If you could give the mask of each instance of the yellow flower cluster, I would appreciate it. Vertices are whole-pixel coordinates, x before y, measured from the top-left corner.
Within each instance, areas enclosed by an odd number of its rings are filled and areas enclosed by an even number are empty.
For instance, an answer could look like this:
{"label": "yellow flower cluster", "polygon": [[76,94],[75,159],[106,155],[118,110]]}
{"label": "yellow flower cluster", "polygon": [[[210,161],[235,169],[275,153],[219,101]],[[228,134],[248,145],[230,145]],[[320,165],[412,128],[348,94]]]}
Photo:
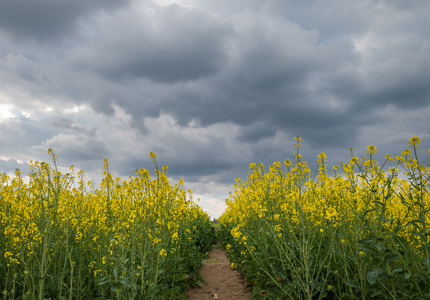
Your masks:
{"label": "yellow flower cluster", "polygon": [[[137,170],[136,175],[125,180],[115,177],[110,173],[108,160],[104,160],[104,178],[97,189],[93,182],[86,179],[84,171],[77,172],[77,185],[75,181],[75,170],[72,165],[68,173],[63,174],[57,170],[55,153],[50,150],[54,165],[36,162],[30,162],[29,182],[25,183],[19,169],[12,180],[5,174],[0,174],[0,279],[0,289],[8,290],[17,285],[32,293],[42,293],[45,281],[63,274],[80,274],[81,278],[101,278],[108,276],[137,291],[135,287],[139,286],[143,295],[145,291],[159,283],[156,273],[165,264],[169,263],[167,253],[174,253],[174,262],[179,262],[180,255],[191,255],[195,248],[196,235],[200,234],[197,226],[210,228],[209,216],[192,200],[191,192],[184,191],[182,180],[172,186],[167,176],[167,167],[158,170],[155,152],[150,155],[156,167],[155,176],[151,177],[147,170]],[[62,275],[65,282],[52,284],[60,289],[64,286],[69,286],[71,290],[79,290],[79,286],[71,286],[77,284],[92,286],[93,282],[74,281],[68,277]],[[22,278],[14,281],[7,274],[15,270],[20,274],[31,274],[31,280]],[[145,266],[145,269],[137,270],[136,265]],[[178,267],[177,270],[186,270],[187,266]],[[96,281],[94,286],[104,287]],[[83,298],[77,294],[74,298]],[[172,275],[172,279],[180,275]],[[155,283],[150,282],[152,276]]]}
{"label": "yellow flower cluster", "polygon": [[[287,167],[283,170],[280,163],[276,161],[267,172],[262,164],[251,164],[249,176],[245,182],[238,179],[230,198],[226,201],[227,208],[220,221],[225,224],[234,224],[231,234],[238,242],[246,229],[256,218],[268,220],[273,224],[273,230],[278,233],[282,232],[281,225],[275,223],[282,219],[288,219],[291,225],[298,224],[305,218],[311,222],[313,226],[325,226],[350,228],[359,214],[365,214],[366,219],[375,221],[383,218],[391,220],[383,225],[407,227],[401,233],[413,240],[417,239],[409,235],[408,229],[414,227],[405,225],[415,218],[419,219],[421,208],[416,204],[421,203],[427,208],[430,204],[430,197],[427,189],[429,184],[423,186],[425,190],[417,188],[415,181],[421,178],[424,182],[429,178],[430,168],[418,164],[417,159],[411,157],[411,151],[407,150],[401,158],[394,159],[390,156],[386,156],[386,160],[384,164],[390,161],[396,165],[387,174],[371,156],[377,152],[376,146],[367,146],[367,156],[360,159],[353,153],[349,163],[342,163],[334,168],[334,176],[328,177],[326,167],[326,157],[323,153],[318,156],[318,175],[315,180],[311,178],[311,171],[299,153],[295,153],[296,160],[294,165],[288,160],[283,164]],[[409,176],[413,175],[414,181],[409,181],[399,178],[398,171],[400,166],[405,168],[405,175]],[[413,136],[410,140],[410,147],[416,147],[419,142],[419,138]],[[430,222],[430,215],[425,221]],[[301,146],[297,143],[296,150]],[[342,175],[339,170],[343,171]]]}
{"label": "yellow flower cluster", "polygon": [[[247,180],[237,179],[230,196],[226,201],[227,207],[220,219],[221,227],[231,237],[226,237],[230,254],[235,264],[245,267],[251,265],[248,261],[242,261],[239,253],[249,253],[255,261],[255,265],[270,278],[270,272],[264,268],[264,259],[253,254],[256,247],[266,251],[268,257],[276,257],[281,262],[288,261],[288,256],[284,256],[296,239],[301,254],[305,255],[307,248],[319,236],[328,243],[345,246],[345,255],[350,255],[359,261],[365,257],[366,251],[386,253],[390,252],[397,260],[391,259],[388,264],[393,264],[392,269],[403,270],[408,262],[406,258],[403,266],[401,256],[407,249],[412,249],[420,258],[419,263],[430,261],[430,243],[428,227],[430,223],[430,164],[425,165],[419,162],[419,152],[417,148],[420,142],[419,137],[411,137],[408,148],[395,158],[386,154],[384,163],[380,165],[375,159],[377,148],[371,145],[367,147],[366,155],[359,158],[352,147],[349,163],[342,162],[333,168],[333,175],[329,176],[327,170],[327,158],[323,152],[318,157],[315,177],[299,152],[301,146],[299,137],[296,137],[294,159],[285,161],[282,168],[280,162],[276,162],[267,170],[263,164],[250,164]],[[390,167],[388,172],[384,170],[385,165]],[[399,176],[399,169],[403,169],[404,173]],[[300,244],[304,239],[309,239],[306,243]],[[281,288],[274,279],[273,284]]]}

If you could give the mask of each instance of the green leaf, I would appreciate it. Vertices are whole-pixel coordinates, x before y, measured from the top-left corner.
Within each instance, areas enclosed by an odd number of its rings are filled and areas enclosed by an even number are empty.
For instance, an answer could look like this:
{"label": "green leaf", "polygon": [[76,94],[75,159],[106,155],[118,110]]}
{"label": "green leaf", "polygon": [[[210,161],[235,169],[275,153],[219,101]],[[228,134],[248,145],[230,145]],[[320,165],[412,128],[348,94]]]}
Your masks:
{"label": "green leaf", "polygon": [[361,244],[370,244],[374,242],[374,239],[372,238],[364,238],[364,239],[357,241]]}
{"label": "green leaf", "polygon": [[102,285],[112,282],[111,276],[108,276],[104,278],[103,277],[102,281],[98,283],[98,285]]}
{"label": "green leaf", "polygon": [[385,255],[384,256],[384,261],[391,262],[393,262],[399,258],[399,255],[389,250],[385,250],[387,251]]}
{"label": "green leaf", "polygon": [[347,281],[344,281],[345,284],[350,287],[357,288],[357,289],[360,288],[358,285],[346,280]]}
{"label": "green leaf", "polygon": [[391,275],[396,274],[394,273],[399,273],[404,271],[403,267],[398,267],[400,268],[396,268],[396,269],[391,271]]}
{"label": "green leaf", "polygon": [[125,278],[121,278],[119,281],[122,285],[128,288],[132,288],[133,286],[132,282]]}
{"label": "green leaf", "polygon": [[383,290],[379,289],[375,290],[374,290],[371,295],[372,298],[383,294]]}
{"label": "green leaf", "polygon": [[384,271],[383,270],[378,268],[378,269],[373,270],[368,272],[366,276],[366,278],[369,284],[371,285],[375,284],[379,275],[384,273]]}
{"label": "green leaf", "polygon": [[382,245],[379,243],[377,244],[376,245],[377,250],[381,251],[383,249],[383,245]]}
{"label": "green leaf", "polygon": [[360,245],[359,248],[375,253],[377,255],[381,254],[380,253],[380,252],[374,245],[368,244],[362,244],[364,245]]}
{"label": "green leaf", "polygon": [[412,225],[418,229],[419,229],[419,226],[415,223],[419,223],[419,220],[413,220],[409,221],[405,226],[404,224],[403,228],[409,227],[407,226]]}

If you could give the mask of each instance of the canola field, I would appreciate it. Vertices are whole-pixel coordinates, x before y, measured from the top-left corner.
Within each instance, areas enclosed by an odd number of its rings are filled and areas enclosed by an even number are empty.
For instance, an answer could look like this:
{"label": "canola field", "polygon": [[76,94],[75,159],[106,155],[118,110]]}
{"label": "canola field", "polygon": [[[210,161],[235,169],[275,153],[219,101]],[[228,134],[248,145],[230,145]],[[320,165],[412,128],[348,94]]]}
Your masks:
{"label": "canola field", "polygon": [[375,161],[376,147],[368,145],[366,155],[359,158],[352,148],[349,160],[334,167],[329,177],[326,157],[322,152],[318,158],[316,174],[312,172],[300,153],[300,137],[296,137],[294,159],[275,163],[267,169],[261,164],[251,164],[246,180],[237,179],[227,202],[227,208],[220,220],[221,226],[219,237],[227,251],[233,268],[241,271],[256,299],[430,299],[430,250],[429,246],[430,206],[429,184],[430,168],[427,155],[419,150],[420,139],[413,136],[409,141],[408,148],[394,158],[387,154],[382,164]]}
{"label": "canola field", "polygon": [[394,158],[386,154],[382,163],[375,160],[377,148],[368,145],[366,154],[360,158],[351,147],[349,162],[339,162],[329,173],[325,153],[320,153],[314,173],[300,153],[300,137],[296,137],[294,158],[283,163],[276,162],[267,169],[264,165],[251,163],[246,180],[237,179],[226,202],[227,207],[220,219],[220,229],[215,235],[208,215],[193,201],[191,191],[185,191],[182,180],[173,185],[168,181],[166,165],[159,169],[156,154],[150,154],[155,166],[155,176],[143,169],[125,180],[114,178],[105,159],[103,179],[99,187],[85,177],[84,171],[76,172],[72,166],[65,175],[58,171],[56,154],[51,149],[52,163],[30,162],[29,181],[17,170],[13,178],[0,173],[0,299],[185,299],[184,292],[200,280],[198,273],[203,259],[218,237],[231,260],[231,267],[241,273],[254,299],[430,299],[430,242],[429,237],[430,215],[430,170],[429,157],[419,149],[419,137],[411,137],[407,149]]}
{"label": "canola field", "polygon": [[114,178],[110,172],[108,161],[104,162],[103,180],[97,189],[92,181],[86,180],[84,170],[76,174],[73,167],[64,175],[57,170],[55,153],[50,149],[53,164],[34,162],[30,164],[29,180],[26,184],[18,169],[14,178],[10,178],[5,174],[0,174],[0,299],[174,299],[183,297],[184,291],[198,279],[198,270],[206,253],[211,247],[215,238],[209,217],[192,199],[191,193],[184,190],[182,180],[173,186],[168,182],[166,165],[159,171],[155,153],[150,154],[156,168],[154,177],[145,169],[136,171],[136,175],[125,180]]}

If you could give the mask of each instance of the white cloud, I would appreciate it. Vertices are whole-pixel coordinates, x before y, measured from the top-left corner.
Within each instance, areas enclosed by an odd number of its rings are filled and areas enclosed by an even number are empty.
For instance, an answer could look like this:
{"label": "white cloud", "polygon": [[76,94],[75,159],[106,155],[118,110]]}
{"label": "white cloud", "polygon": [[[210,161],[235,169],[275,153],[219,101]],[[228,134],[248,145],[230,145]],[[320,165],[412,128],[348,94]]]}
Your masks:
{"label": "white cloud", "polygon": [[15,116],[12,112],[12,105],[2,104],[0,104],[0,122],[2,122],[7,119],[12,118],[16,117]]}

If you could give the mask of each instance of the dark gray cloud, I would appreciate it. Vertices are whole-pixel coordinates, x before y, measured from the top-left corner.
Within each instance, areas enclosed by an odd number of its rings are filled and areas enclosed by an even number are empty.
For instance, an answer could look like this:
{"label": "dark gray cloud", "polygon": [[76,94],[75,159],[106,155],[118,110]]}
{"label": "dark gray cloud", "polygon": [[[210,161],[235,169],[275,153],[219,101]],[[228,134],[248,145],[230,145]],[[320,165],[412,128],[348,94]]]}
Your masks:
{"label": "dark gray cloud", "polygon": [[47,148],[55,148],[62,164],[73,164],[95,176],[99,173],[104,158],[108,158],[118,175],[127,176],[141,168],[154,169],[148,155],[153,150],[159,155],[160,164],[168,164],[171,178],[185,177],[189,185],[216,202],[237,177],[246,176],[249,162],[261,161],[268,165],[277,160],[282,161],[292,156],[294,136],[301,135],[303,140],[303,154],[313,168],[319,152],[326,152],[332,164],[348,159],[348,147],[354,147],[363,155],[367,145],[374,144],[382,152],[398,155],[406,146],[408,137],[419,135],[425,148],[430,148],[430,127],[427,116],[430,112],[430,25],[427,13],[430,8],[428,1],[347,1],[335,0],[279,1],[275,0],[229,1],[190,0],[118,1],[47,1],[11,1],[0,4],[0,106],[1,167],[10,170],[16,161],[49,160]]}
{"label": "dark gray cloud", "polygon": [[241,141],[249,143],[254,143],[262,139],[271,137],[275,135],[276,133],[276,128],[271,124],[264,123],[260,121],[245,127],[246,126],[242,127],[241,128],[237,137]]}
{"label": "dark gray cloud", "polygon": [[130,1],[126,0],[62,0],[18,0],[16,1],[2,1],[0,4],[0,29],[18,39],[27,38],[44,41],[54,39],[63,38],[76,29],[78,20],[84,18],[90,13],[104,10],[109,11],[125,5]]}
{"label": "dark gray cloud", "polygon": [[318,30],[321,43],[342,42],[347,38],[354,37],[367,31],[371,25],[374,17],[378,10],[376,3],[369,5],[369,2],[361,1],[346,1],[334,0],[326,1],[314,0],[298,1],[288,0],[286,4],[280,1],[269,1],[267,7],[270,11],[280,13],[293,22],[299,23],[301,27],[308,29],[316,29]]}
{"label": "dark gray cloud", "polygon": [[[9,122],[0,122],[0,151],[3,155],[15,157],[21,160],[24,160],[29,157],[26,154],[31,146],[39,143],[50,136],[53,132],[53,130],[43,124],[38,124],[36,122],[24,117],[20,117],[9,121]],[[24,153],[24,157],[20,155]]]}
{"label": "dark gray cloud", "polygon": [[[180,81],[194,80],[214,74],[225,62],[225,53],[231,28],[207,14],[194,10],[181,8],[175,4],[167,7],[155,9],[151,15],[142,14],[138,15],[132,11],[120,13],[98,28],[96,35],[98,42],[90,60],[95,62],[95,67],[100,74],[112,80],[132,80],[140,78],[145,78],[156,82],[167,83],[173,83]],[[122,24],[121,28],[116,28],[118,23]],[[104,38],[108,35],[108,39]]]}

